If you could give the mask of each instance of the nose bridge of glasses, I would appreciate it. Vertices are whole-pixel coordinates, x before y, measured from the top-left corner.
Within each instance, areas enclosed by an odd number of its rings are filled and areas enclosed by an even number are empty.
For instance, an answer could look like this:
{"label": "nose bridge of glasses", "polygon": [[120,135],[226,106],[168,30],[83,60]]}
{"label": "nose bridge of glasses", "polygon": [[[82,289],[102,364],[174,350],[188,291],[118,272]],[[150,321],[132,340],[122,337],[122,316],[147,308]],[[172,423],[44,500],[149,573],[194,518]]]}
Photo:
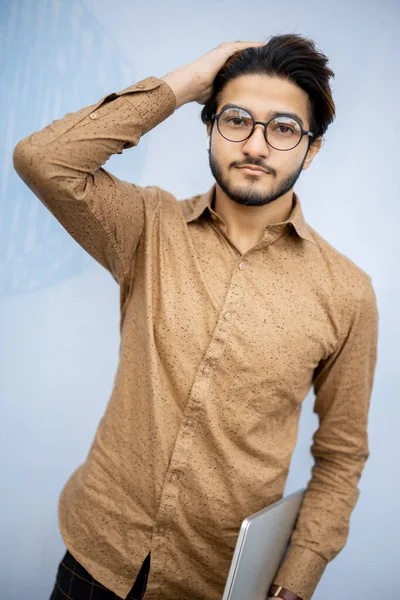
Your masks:
{"label": "nose bridge of glasses", "polygon": [[263,138],[264,138],[264,141],[267,141],[267,127],[268,123],[267,122],[257,121],[253,121],[253,128],[248,138],[247,137],[247,142],[250,138],[254,138],[254,134],[258,127],[261,129]]}

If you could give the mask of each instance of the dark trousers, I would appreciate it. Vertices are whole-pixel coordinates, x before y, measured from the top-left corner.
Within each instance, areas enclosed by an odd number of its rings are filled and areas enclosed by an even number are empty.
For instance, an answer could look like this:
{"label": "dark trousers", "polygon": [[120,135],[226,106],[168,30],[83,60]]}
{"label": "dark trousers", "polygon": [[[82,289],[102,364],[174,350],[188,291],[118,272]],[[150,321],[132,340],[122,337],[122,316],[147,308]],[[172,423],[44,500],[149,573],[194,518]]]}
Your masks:
{"label": "dark trousers", "polygon": [[[51,595],[50,600],[117,600],[121,598],[97,581],[79,564],[71,554],[67,551],[58,567],[55,586]],[[133,600],[141,600],[145,593],[150,565],[150,552],[143,563],[131,590],[126,599]]]}

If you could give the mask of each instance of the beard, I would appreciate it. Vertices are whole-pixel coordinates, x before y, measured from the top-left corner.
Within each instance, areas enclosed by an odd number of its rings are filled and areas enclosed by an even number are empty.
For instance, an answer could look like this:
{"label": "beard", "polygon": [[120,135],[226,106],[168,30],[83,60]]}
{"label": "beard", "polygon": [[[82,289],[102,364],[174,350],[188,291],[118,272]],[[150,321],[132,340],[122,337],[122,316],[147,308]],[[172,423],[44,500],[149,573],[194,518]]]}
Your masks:
{"label": "beard", "polygon": [[256,184],[253,180],[248,182],[248,187],[240,186],[235,186],[230,182],[228,177],[224,177],[221,166],[218,162],[212,155],[211,150],[208,151],[209,159],[209,165],[212,173],[216,181],[225,194],[233,201],[238,204],[250,206],[263,206],[276,200],[292,189],[301,173],[307,154],[307,152],[300,166],[294,171],[288,174],[279,184],[275,190],[269,192],[256,189]]}

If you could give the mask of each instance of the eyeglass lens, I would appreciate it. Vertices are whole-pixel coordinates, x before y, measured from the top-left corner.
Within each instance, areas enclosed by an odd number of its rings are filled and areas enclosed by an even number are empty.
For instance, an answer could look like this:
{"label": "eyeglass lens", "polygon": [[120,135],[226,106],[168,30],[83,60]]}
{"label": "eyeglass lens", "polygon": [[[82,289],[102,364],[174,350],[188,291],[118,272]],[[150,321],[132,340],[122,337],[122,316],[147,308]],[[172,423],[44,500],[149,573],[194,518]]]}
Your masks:
{"label": "eyeglass lens", "polygon": [[[223,111],[218,120],[218,127],[222,136],[228,140],[237,142],[244,141],[250,134],[252,130],[254,121],[252,117],[246,110],[239,108],[228,108]],[[276,149],[285,150],[291,149],[297,145],[302,135],[301,128],[298,122],[291,118],[286,116],[278,116],[268,123],[266,133],[269,144]]]}

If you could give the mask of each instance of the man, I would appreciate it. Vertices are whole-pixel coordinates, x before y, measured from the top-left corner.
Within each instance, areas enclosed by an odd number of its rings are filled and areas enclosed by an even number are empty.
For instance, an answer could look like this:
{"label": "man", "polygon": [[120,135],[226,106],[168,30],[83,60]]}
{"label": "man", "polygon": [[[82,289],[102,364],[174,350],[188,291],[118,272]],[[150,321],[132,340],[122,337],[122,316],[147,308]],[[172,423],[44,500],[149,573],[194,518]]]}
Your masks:
{"label": "man", "polygon": [[[357,485],[368,454],[367,422],[376,358],[378,313],[370,277],[335,249],[307,224],[293,187],[302,170],[308,168],[321,147],[322,137],[335,116],[326,58],[311,41],[296,35],[281,35],[262,43],[238,42],[222,44],[198,60],[159,79],[152,76],[60,120],[20,142],[14,152],[14,165],[22,178],[82,247],[111,272],[120,287],[121,329],[120,360],[111,397],[85,463],[74,472],[62,492],[59,504],[60,529],[68,551],[59,567],[52,599],[142,598],[179,600],[220,599],[242,519],[282,497],[296,437],[301,404],[312,385],[316,393],[315,410],[320,419],[311,450],[315,463],[289,548],[268,594],[288,600],[310,599],[326,566],[344,546],[359,491]],[[187,102],[205,103],[202,115],[209,137],[209,162],[216,181],[210,191],[180,202],[171,193],[154,186],[144,188],[120,180],[101,167],[111,155],[138,144],[139,138]],[[171,166],[178,171],[179,165],[171,157]]]}

